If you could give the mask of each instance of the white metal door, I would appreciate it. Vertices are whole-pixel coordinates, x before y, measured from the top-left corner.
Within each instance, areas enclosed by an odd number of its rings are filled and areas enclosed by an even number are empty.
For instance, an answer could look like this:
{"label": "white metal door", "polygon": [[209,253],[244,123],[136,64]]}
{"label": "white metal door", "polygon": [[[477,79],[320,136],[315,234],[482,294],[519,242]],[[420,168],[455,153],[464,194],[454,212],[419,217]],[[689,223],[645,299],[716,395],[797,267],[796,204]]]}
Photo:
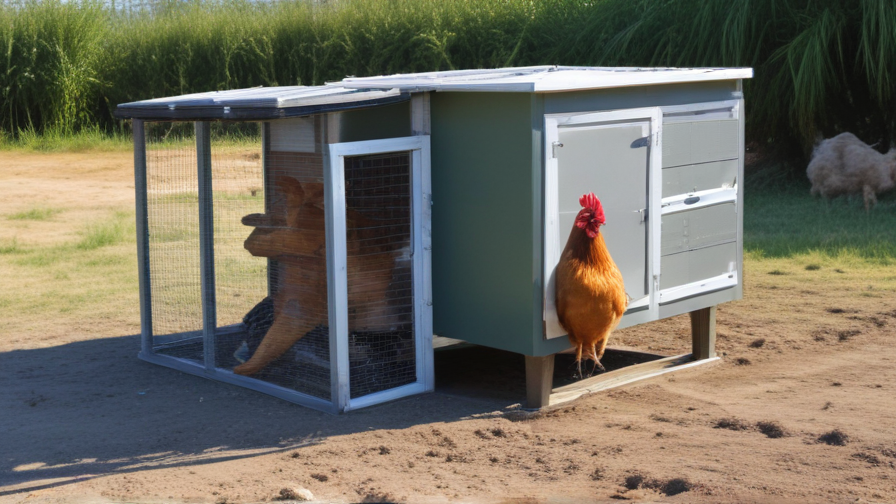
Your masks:
{"label": "white metal door", "polygon": [[657,107],[609,112],[545,116],[546,153],[545,208],[545,338],[555,338],[566,334],[556,317],[554,272],[580,207],[578,203],[580,195],[592,192],[602,201],[607,223],[601,230],[611,255],[622,273],[627,292],[632,299],[626,317],[643,312],[641,316],[655,317],[658,312],[655,281],[659,274],[659,219],[651,217],[651,208],[659,208],[660,186],[660,111]]}

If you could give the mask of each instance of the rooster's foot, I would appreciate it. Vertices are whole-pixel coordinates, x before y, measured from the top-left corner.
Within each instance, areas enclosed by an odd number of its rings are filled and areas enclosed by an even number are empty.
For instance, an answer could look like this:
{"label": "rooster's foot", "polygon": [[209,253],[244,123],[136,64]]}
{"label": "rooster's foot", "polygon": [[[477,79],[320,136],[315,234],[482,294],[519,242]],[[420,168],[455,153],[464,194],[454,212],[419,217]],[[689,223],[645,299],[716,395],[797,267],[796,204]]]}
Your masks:
{"label": "rooster's foot", "polygon": [[591,371],[588,376],[589,377],[593,376],[598,369],[601,373],[606,372],[606,371],[605,367],[598,361],[600,360],[595,360],[594,359],[593,364]]}

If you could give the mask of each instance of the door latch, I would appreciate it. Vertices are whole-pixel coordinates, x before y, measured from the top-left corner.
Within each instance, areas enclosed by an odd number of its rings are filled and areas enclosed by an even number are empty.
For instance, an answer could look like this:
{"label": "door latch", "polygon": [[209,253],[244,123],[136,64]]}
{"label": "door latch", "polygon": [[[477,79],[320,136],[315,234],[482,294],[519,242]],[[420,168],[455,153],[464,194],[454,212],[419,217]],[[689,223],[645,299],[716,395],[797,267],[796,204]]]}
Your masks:
{"label": "door latch", "polygon": [[552,143],[552,158],[557,158],[557,148],[561,148],[564,146],[563,143],[559,142],[560,141],[556,141]]}
{"label": "door latch", "polygon": [[632,212],[639,213],[640,218],[639,223],[644,223],[648,218],[648,210],[647,208],[643,208],[638,210],[636,210]]}

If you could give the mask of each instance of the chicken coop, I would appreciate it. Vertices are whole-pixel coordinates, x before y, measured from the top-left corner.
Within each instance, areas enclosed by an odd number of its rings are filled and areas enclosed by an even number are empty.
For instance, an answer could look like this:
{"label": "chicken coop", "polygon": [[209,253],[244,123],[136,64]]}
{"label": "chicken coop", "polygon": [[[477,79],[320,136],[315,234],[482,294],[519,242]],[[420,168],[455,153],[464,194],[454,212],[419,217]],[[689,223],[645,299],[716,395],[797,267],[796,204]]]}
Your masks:
{"label": "chicken coop", "polygon": [[[433,335],[525,355],[528,406],[541,407],[605,387],[714,360],[715,306],[742,297],[742,249],[744,118],[742,80],[752,76],[752,69],[587,68],[547,66],[350,78],[327,85],[260,88],[195,94],[120,104],[115,115],[133,122],[142,344],[140,359],[244,387],[325,411],[342,412],[434,389]],[[694,351],[590,378],[572,388],[552,386],[553,357],[572,346],[556,315],[555,272],[583,192],[599,195],[606,213],[606,245],[621,270],[630,300],[619,328],[690,313]]]}

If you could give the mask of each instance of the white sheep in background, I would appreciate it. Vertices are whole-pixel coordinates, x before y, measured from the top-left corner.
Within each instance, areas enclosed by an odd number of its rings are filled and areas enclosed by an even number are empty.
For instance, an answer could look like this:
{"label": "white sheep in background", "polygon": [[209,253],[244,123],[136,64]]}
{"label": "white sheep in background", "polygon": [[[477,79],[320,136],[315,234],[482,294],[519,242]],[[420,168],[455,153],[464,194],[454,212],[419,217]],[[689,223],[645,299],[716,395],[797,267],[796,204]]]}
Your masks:
{"label": "white sheep in background", "polygon": [[863,194],[866,212],[877,203],[876,195],[891,189],[896,185],[896,148],[892,148],[887,154],[882,154],[860,140],[854,134],[846,132],[829,139],[824,140],[817,144],[813,151],[812,158],[807,168],[807,176],[812,184],[811,191],[813,195],[820,194],[825,197],[830,198],[845,194]]}

